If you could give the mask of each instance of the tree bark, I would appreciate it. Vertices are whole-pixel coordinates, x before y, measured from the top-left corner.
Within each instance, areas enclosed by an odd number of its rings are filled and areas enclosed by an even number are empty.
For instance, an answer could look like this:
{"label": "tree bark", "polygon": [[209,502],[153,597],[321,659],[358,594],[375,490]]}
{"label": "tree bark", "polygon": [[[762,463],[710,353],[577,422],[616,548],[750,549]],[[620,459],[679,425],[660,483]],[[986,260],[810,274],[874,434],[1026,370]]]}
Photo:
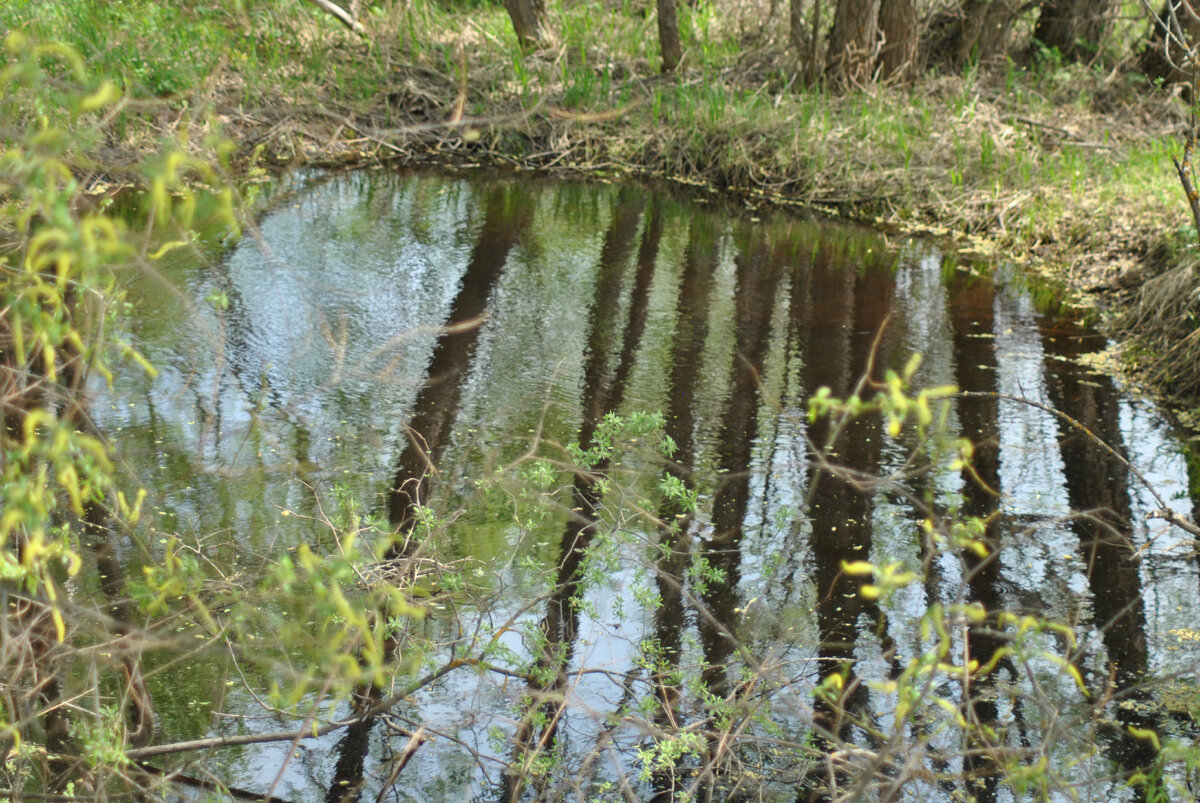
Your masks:
{"label": "tree bark", "polygon": [[543,0],[505,0],[505,7],[508,12],[520,45],[524,49],[535,49],[548,43],[547,27],[545,23],[545,9]]}
{"label": "tree bark", "polygon": [[803,0],[790,0],[789,7],[789,37],[790,43],[799,58],[805,58],[809,53],[808,33],[805,27],[805,21],[803,15]]}
{"label": "tree bark", "polygon": [[807,69],[807,79],[809,83],[816,85],[820,69],[820,40],[822,5],[822,0],[814,0],[812,18],[811,37],[810,35]]}
{"label": "tree bark", "polygon": [[1006,54],[1012,28],[1022,10],[1019,0],[964,0],[957,9],[937,14],[929,23],[929,38],[922,55],[927,61],[955,71],[972,62],[986,62],[995,57]]}
{"label": "tree bark", "polygon": [[841,88],[854,83],[863,84],[870,81],[878,44],[878,19],[880,0],[838,0],[826,58],[826,75],[833,87]]}
{"label": "tree bark", "polygon": [[1112,18],[1113,6],[1112,0],[1042,0],[1034,32],[1034,37],[1048,47],[1055,48],[1068,60],[1077,61],[1089,58],[1094,54],[1108,30]]}
{"label": "tree bark", "polygon": [[662,60],[661,71],[665,73],[672,72],[679,66],[682,58],[682,50],[678,22],[676,0],[657,0],[658,27]]}
{"label": "tree bark", "polygon": [[918,53],[917,16],[914,0],[881,0],[879,15],[879,25],[884,38],[880,54],[880,65],[884,79],[893,78],[902,80],[914,74]]}

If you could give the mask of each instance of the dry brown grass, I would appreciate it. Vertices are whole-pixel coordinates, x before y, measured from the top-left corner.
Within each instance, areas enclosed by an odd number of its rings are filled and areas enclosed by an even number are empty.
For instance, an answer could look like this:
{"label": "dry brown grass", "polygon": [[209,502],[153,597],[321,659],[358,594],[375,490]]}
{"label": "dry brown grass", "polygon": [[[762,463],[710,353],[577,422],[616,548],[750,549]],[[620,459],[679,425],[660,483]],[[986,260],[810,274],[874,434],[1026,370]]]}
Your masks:
{"label": "dry brown grass", "polygon": [[1138,348],[1130,351],[1130,362],[1143,380],[1162,388],[1174,398],[1192,400],[1200,397],[1200,257],[1193,256],[1145,282],[1136,293],[1128,311],[1120,318],[1119,325]]}

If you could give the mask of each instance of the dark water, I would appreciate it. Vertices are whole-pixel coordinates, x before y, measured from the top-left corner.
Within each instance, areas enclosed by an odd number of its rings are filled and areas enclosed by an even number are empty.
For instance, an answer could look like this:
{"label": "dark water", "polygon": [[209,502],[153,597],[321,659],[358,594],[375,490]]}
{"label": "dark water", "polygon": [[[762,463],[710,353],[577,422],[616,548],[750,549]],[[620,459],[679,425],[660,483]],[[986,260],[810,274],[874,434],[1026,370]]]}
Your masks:
{"label": "dark water", "polygon": [[[809,445],[830,439],[830,423],[806,418],[808,400],[822,385],[845,397],[873,364],[875,376],[924,355],[914,383],[1017,395],[1063,411],[1130,460],[1179,512],[1192,513],[1187,465],[1160,414],[1090,366],[1105,342],[1072,322],[1040,313],[1018,284],[952,261],[925,243],[891,242],[869,230],[706,203],[631,186],[370,173],[296,178],[252,236],[214,259],[177,261],[132,285],[140,346],[162,374],[154,383],[129,372],[98,405],[98,423],[120,441],[124,466],[149,488],[156,525],[228,562],[302,543],[329,543],[321,517],[340,496],[400,527],[412,524],[414,499],[460,515],[444,527],[444,554],[475,559],[488,604],[430,616],[420,627],[436,640],[460,627],[495,632],[516,663],[545,669],[532,684],[503,674],[454,673],[399,707],[391,724],[436,734],[390,779],[409,736],[382,723],[304,743],[288,761],[289,744],[223,750],[211,763],[226,783],[295,800],[338,799],[338,789],[361,787],[361,800],[570,797],[669,799],[674,793],[803,800],[829,770],[819,757],[838,754],[844,780],[874,779],[857,793],[882,799],[1017,799],[1028,794],[1002,782],[998,746],[1018,770],[1047,762],[1049,798],[1136,799],[1122,779],[1155,755],[1128,727],[1190,734],[1200,608],[1200,576],[1189,540],[1144,515],[1157,505],[1121,460],[1048,411],[989,396],[953,402],[947,432],[975,443],[973,471],[906,472],[913,435],[890,436],[879,414],[858,417],[834,443],[837,475],[812,465]],[[597,466],[620,490],[568,476],[549,507],[481,497],[477,483],[531,451],[562,459],[562,443],[590,443],[605,413],[661,412],[677,450],[667,464],[637,456]],[[288,724],[258,707],[226,660],[204,655],[152,677],[163,741]],[[974,603],[991,612],[984,620],[950,616],[951,663],[999,661],[966,697],[948,672],[932,676],[922,717],[897,720],[897,682],[938,640],[920,625],[930,607]],[[922,504],[984,518],[991,559],[952,546],[931,551]],[[874,601],[843,565],[864,560],[912,568],[920,579]],[[636,753],[679,726],[701,735],[674,777],[651,767]],[[854,746],[902,758],[919,749],[912,773],[893,765],[855,776]],[[995,618],[1000,610],[1068,624],[1078,644],[1053,629],[1019,632]],[[699,494],[694,515],[655,491],[664,474]],[[574,549],[607,537],[621,541],[599,573]],[[558,754],[558,764],[511,771],[536,745]],[[812,691],[837,673],[847,693],[830,703]],[[723,756],[724,785],[703,772],[712,754]],[[733,718],[714,716],[713,698],[737,702]],[[978,725],[971,737],[949,724],[958,715]],[[734,748],[712,752],[724,732]]]}

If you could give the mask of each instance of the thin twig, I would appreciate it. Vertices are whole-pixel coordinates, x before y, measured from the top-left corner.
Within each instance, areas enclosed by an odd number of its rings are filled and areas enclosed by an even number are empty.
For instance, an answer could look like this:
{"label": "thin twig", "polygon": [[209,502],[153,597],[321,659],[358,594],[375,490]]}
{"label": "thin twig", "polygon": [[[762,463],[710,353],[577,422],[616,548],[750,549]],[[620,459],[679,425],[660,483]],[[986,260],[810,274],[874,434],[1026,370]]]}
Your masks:
{"label": "thin twig", "polygon": [[477,659],[454,659],[441,667],[379,702],[360,715],[344,720],[329,723],[310,730],[297,730],[213,737],[133,749],[125,752],[129,759],[141,759],[155,756],[197,751],[211,748],[317,738],[380,715],[417,691],[435,682],[450,672],[463,666],[478,665]]}
{"label": "thin twig", "polygon": [[420,726],[411,736],[401,754],[392,760],[392,768],[386,781],[381,788],[376,798],[376,803],[381,803],[388,794],[418,748],[430,740],[425,735],[425,728]]}
{"label": "thin twig", "polygon": [[1158,509],[1148,514],[1148,518],[1161,518],[1194,536],[1200,537],[1200,526],[1171,510],[1166,501],[1144,475],[1122,455],[1078,420],[1067,414],[1048,405],[1029,399],[1002,393],[986,391],[960,391],[956,396],[960,398],[984,398],[1002,400],[1023,404],[1051,414],[1055,416],[1083,434],[1115,458],[1146,488],[1158,505]]}

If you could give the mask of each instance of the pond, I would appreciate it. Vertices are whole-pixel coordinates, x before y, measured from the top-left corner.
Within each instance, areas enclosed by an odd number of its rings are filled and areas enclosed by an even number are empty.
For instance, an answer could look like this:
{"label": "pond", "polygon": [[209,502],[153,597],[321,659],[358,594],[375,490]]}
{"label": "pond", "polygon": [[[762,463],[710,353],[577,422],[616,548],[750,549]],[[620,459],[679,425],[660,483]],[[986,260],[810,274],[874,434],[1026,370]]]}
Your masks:
{"label": "pond", "polygon": [[[1080,323],[1042,311],[1017,277],[943,254],[934,245],[797,214],[769,213],[633,184],[550,182],[525,176],[380,172],[295,175],[278,188],[254,231],[199,258],[169,258],[129,284],[137,344],[160,372],[155,380],[129,369],[95,395],[95,421],[117,443],[122,468],[149,490],[150,550],[118,549],[107,574],[135,577],[183,543],[210,584],[271,585],[282,555],[337,553],[348,531],[420,533],[379,558],[428,560],[454,572],[392,636],[404,659],[366,700],[382,699],[454,656],[486,655],[486,666],[449,671],[363,723],[314,739],[215,748],[179,770],[280,800],[601,799],[1142,799],[1130,776],[1163,764],[1170,783],[1188,782],[1144,732],[1191,740],[1198,694],[1200,571],[1189,536],[1148,515],[1162,504],[1190,516],[1189,464],[1163,416],[1100,370],[1105,341]],[[272,687],[318,663],[325,633],[259,665],[222,648],[147,652],[147,684],[159,714],[155,742],[277,731],[361,710],[308,691],[288,712]],[[827,398],[864,400],[857,416],[809,415]],[[284,606],[270,627],[248,635],[279,649],[289,626]],[[890,370],[902,376],[908,365],[912,387],[871,404]]]}

